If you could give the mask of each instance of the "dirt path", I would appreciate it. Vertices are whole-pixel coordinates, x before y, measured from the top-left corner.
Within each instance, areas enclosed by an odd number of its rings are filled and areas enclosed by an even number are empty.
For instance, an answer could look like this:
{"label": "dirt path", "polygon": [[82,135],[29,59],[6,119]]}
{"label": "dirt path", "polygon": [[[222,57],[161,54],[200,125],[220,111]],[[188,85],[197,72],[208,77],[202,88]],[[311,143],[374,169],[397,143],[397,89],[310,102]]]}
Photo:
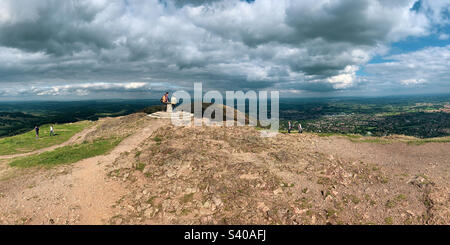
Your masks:
{"label": "dirt path", "polygon": [[108,154],[89,158],[68,166],[63,166],[44,171],[39,171],[31,176],[23,176],[5,181],[0,183],[0,224],[101,224],[105,224],[114,213],[113,205],[124,195],[126,191],[120,182],[107,178],[107,167],[124,152],[129,152],[145,140],[158,128],[163,125],[163,120],[150,120],[148,126],[125,139],[114,149]]}
{"label": "dirt path", "polygon": [[4,155],[0,156],[0,160],[5,159],[10,159],[18,157],[22,157],[40,153],[48,151],[51,151],[55,149],[69,145],[73,143],[79,142],[87,135],[91,132],[93,132],[96,128],[96,126],[92,126],[85,129],[71,137],[70,139],[60,144],[59,144],[44,148],[34,151],[25,153],[21,153],[9,155]]}

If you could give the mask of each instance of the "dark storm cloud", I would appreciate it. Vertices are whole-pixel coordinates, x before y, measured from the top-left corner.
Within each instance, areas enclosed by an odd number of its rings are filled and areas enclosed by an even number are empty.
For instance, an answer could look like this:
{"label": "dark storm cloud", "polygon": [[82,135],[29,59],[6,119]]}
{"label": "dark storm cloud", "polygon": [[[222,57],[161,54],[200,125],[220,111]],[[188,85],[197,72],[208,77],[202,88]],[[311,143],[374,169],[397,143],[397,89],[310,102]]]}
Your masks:
{"label": "dark storm cloud", "polygon": [[63,1],[35,1],[16,1],[10,5],[18,9],[34,8],[33,16],[24,16],[11,21],[4,22],[0,27],[0,45],[19,49],[32,52],[42,51],[48,54],[59,55],[69,55],[84,49],[96,50],[104,48],[110,48],[112,44],[110,39],[112,38],[111,31],[104,28],[100,25],[93,23],[96,16],[102,9],[93,7],[79,1],[73,1],[69,2]]}
{"label": "dark storm cloud", "polygon": [[[231,1],[126,0],[97,0],[93,1],[81,0],[60,1],[54,0],[31,1],[23,0],[2,0],[0,4],[0,90],[11,90],[12,83],[25,90],[28,84],[36,85],[35,94],[50,95],[63,93],[93,94],[101,92],[125,90],[129,84],[147,84],[152,89],[157,87],[190,88],[193,82],[203,82],[206,89],[255,89],[280,88],[319,92],[350,89],[361,84],[355,72],[366,64],[373,55],[385,53],[389,42],[400,40],[405,37],[427,35],[432,18],[436,22],[442,20],[420,11],[410,10],[415,1],[370,1],[366,0],[356,1],[343,0],[337,1],[314,0],[294,1],[285,0]],[[420,7],[426,9],[442,9],[448,5],[424,2]],[[142,92],[138,89],[127,92]]]}

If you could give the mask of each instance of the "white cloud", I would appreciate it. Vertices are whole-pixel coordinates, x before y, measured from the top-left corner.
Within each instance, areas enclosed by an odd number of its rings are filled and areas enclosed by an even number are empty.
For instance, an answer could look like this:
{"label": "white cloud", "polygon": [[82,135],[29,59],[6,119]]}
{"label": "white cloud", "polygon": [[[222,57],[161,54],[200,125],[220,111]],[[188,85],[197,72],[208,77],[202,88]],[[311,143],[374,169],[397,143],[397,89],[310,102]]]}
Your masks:
{"label": "white cloud", "polygon": [[55,96],[70,95],[74,94],[78,96],[84,96],[88,95],[92,93],[107,92],[149,92],[151,89],[149,83],[140,82],[122,83],[105,83],[86,83],[66,85],[60,85],[48,87],[32,87],[33,93],[39,96],[46,96],[50,95]]}
{"label": "white cloud", "polygon": [[431,47],[416,51],[397,55],[391,55],[384,58],[392,61],[384,63],[370,64],[365,67],[365,71],[370,74],[369,78],[371,83],[382,88],[389,89],[405,87],[410,87],[414,85],[419,85],[423,88],[427,87],[434,88],[435,92],[446,92],[450,91],[450,45],[443,47]]}
{"label": "white cloud", "polygon": [[450,37],[450,35],[443,33],[442,32],[439,36],[439,40],[448,40]]}
{"label": "white cloud", "polygon": [[[7,89],[5,83],[27,83],[46,88],[37,92],[43,95],[55,95],[63,93],[71,93],[88,96],[95,91],[121,89],[140,92],[143,87],[133,81],[146,81],[168,87],[190,87],[194,81],[203,81],[206,87],[224,89],[285,88],[289,90],[331,91],[354,88],[358,83],[357,69],[365,66],[374,55],[386,53],[390,42],[397,41],[412,36],[423,36],[430,33],[433,23],[445,24],[447,19],[438,12],[449,8],[445,1],[423,1],[423,11],[411,11],[414,0],[389,1],[385,0],[334,1],[322,0],[293,1],[289,0],[258,0],[250,4],[240,0],[218,1],[181,1],[99,0],[95,1],[79,0],[56,1],[2,0],[0,4],[0,89]],[[405,60],[402,64],[394,63],[392,67],[408,67]],[[425,73],[424,78],[430,83],[434,82]],[[415,76],[403,76],[398,82]],[[92,81],[88,87],[83,87],[86,81]],[[412,62],[413,67],[420,64]]]}
{"label": "white cloud", "polygon": [[356,72],[359,68],[356,66],[347,66],[340,74],[329,78],[326,80],[334,85],[332,86],[336,89],[342,89],[347,88],[353,86],[356,78]]}
{"label": "white cloud", "polygon": [[407,79],[401,80],[401,83],[405,85],[415,85],[424,83],[427,81],[424,79],[419,79],[414,78],[410,79]]}
{"label": "white cloud", "polygon": [[432,22],[441,25],[445,25],[450,24],[450,2],[447,0],[428,0],[426,1],[421,1],[421,5],[422,10],[428,17]]}

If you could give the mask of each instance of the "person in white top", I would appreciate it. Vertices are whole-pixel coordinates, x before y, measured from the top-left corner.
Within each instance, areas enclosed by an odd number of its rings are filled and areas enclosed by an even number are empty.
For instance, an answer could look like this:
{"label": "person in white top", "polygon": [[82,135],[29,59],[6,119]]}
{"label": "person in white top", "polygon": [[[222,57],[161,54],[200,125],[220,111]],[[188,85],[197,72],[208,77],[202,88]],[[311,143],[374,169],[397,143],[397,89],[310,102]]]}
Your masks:
{"label": "person in white top", "polygon": [[50,125],[50,136],[54,136],[55,134],[54,135],[54,130],[53,125]]}

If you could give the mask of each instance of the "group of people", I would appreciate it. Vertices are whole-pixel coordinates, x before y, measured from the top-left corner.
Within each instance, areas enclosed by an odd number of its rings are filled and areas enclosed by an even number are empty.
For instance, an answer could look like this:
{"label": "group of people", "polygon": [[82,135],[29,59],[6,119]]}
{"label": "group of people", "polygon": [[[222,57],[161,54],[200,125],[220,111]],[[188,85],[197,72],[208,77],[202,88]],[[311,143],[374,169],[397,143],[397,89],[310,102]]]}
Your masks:
{"label": "group of people", "polygon": [[[39,136],[40,127],[36,125],[34,129],[36,134],[36,137],[38,140]],[[51,136],[55,136],[54,129],[53,125],[50,125],[50,131],[49,135]]]}
{"label": "group of people", "polygon": [[[289,133],[291,132],[293,128],[293,123],[292,125],[291,121],[288,121],[288,133]],[[303,131],[303,129],[300,123],[299,122],[297,126],[298,130],[298,134],[299,133],[301,134]]]}

